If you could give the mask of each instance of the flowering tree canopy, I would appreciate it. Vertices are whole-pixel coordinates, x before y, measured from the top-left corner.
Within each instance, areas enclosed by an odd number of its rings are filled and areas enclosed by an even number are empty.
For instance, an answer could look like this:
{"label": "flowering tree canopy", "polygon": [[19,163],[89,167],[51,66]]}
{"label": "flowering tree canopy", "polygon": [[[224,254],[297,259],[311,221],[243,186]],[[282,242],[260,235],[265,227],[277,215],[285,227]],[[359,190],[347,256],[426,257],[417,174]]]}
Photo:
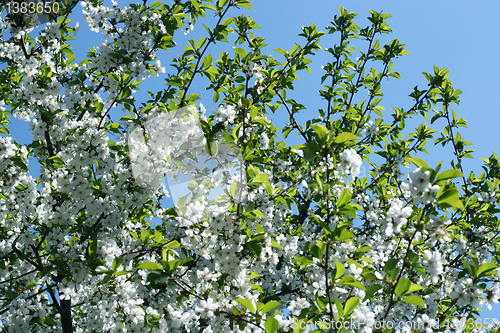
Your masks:
{"label": "flowering tree canopy", "polygon": [[[342,8],[323,32],[314,25],[303,27],[296,45],[288,51],[277,48],[274,55],[264,55],[265,41],[256,35],[257,23],[239,11],[252,8],[248,0],[176,0],[171,4],[143,1],[128,5],[91,0],[63,0],[39,7],[47,22],[36,31],[35,16],[10,2],[0,6],[6,13],[0,20],[1,101],[0,178],[0,328],[1,332],[305,332],[313,326],[320,331],[472,331],[462,323],[479,316],[479,307],[499,302],[499,209],[497,196],[500,166],[496,154],[484,160],[484,172],[478,175],[464,171],[461,162],[473,152],[457,130],[467,123],[454,112],[461,91],[453,87],[446,69],[435,68],[425,76],[429,85],[409,92],[413,102],[404,108],[383,106],[383,81],[399,79],[392,60],[409,53],[397,39],[383,46],[378,37],[391,32],[387,14],[369,10],[369,26],[361,28],[355,23],[355,14]],[[288,96],[316,53],[329,52],[331,61],[323,66],[322,110],[308,110],[309,120],[301,124],[297,119],[305,104]],[[77,62],[68,41],[77,38],[78,27],[70,18],[80,4],[88,27],[108,38],[89,51],[85,60]],[[188,41],[180,55],[163,68],[158,52],[176,47],[175,41],[215,14],[214,25],[205,24],[206,37]],[[442,145],[455,155],[451,162],[430,166],[421,158],[429,144]],[[142,82],[154,75],[163,75],[166,84],[139,104],[134,94]],[[9,134],[11,116],[29,123],[33,141],[22,146]],[[192,175],[186,182],[189,194],[179,196],[161,180],[167,173],[173,178]],[[194,87],[210,90],[218,107],[207,114]],[[269,114],[282,114],[290,119],[284,128],[274,127]],[[339,40],[333,47],[322,48],[319,41],[331,34]],[[422,121],[413,131],[405,128],[411,116]],[[210,53],[215,44],[228,48],[218,57]],[[174,207],[166,207],[165,198],[177,196]],[[407,178],[401,168],[412,167]]]}

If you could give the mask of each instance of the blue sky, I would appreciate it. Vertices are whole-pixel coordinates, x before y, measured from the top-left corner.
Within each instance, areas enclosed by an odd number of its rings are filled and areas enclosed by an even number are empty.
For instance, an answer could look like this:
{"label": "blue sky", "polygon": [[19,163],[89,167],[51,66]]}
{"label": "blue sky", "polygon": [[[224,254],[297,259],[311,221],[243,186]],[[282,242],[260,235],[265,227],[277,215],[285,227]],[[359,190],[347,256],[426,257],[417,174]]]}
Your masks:
{"label": "blue sky", "polygon": [[[260,0],[252,2],[254,11],[241,10],[252,18],[262,27],[254,33],[266,39],[267,47],[263,52],[283,60],[272,50],[279,47],[288,50],[297,42],[302,42],[297,36],[301,31],[301,27],[313,23],[322,31],[338,12],[339,5],[358,14],[357,24],[362,27],[368,24],[368,9],[381,10],[394,16],[387,21],[393,29],[393,33],[381,39],[386,42],[395,38],[405,45],[410,54],[394,61],[394,70],[401,74],[402,80],[391,79],[382,89],[386,96],[382,104],[389,111],[393,106],[407,108],[413,103],[408,96],[415,85],[426,87],[426,81],[421,72],[433,72],[433,65],[450,69],[450,78],[455,87],[463,91],[460,106],[454,108],[458,115],[468,120],[468,129],[460,129],[462,136],[473,143],[475,151],[473,160],[463,161],[466,174],[470,171],[481,172],[481,158],[490,156],[492,151],[500,151],[500,142],[497,137],[500,114],[496,102],[500,85],[500,65],[498,61],[500,52],[499,23],[500,1],[482,1],[475,4],[471,1],[377,1],[359,0],[353,1],[301,0]],[[318,108],[325,108],[325,103],[317,92],[321,87],[319,79],[323,73],[320,66],[331,60],[324,51],[320,51],[311,64],[312,75],[305,72],[300,73],[300,81],[296,83],[293,97],[307,107],[298,119],[302,121],[315,116]],[[77,60],[82,60],[91,44],[97,46],[100,36],[82,28],[73,44]],[[145,82],[137,95],[138,99],[147,98],[146,91],[157,91],[164,82],[160,77]],[[425,158],[432,167],[439,160],[449,161],[451,155],[438,146]],[[26,125],[13,120],[16,129],[11,126],[14,137],[22,143],[30,143]],[[183,49],[185,39],[198,39],[205,36],[206,32],[202,25],[197,25],[192,33],[175,40]],[[195,84],[190,91],[202,94],[200,102],[204,103],[209,111],[214,107],[211,96],[203,93],[203,87]],[[163,65],[167,66],[170,59],[182,52],[173,48],[170,53],[163,52],[159,54]],[[330,47],[338,40],[338,36],[322,38],[321,47]],[[214,50],[214,59],[224,48],[226,52],[231,45],[219,43]],[[500,312],[500,305],[489,312],[486,308],[483,318],[495,318],[495,313]],[[277,122],[285,123],[288,118],[275,116]],[[74,19],[80,22],[80,26],[86,25],[79,14]],[[441,130],[445,124],[434,124],[435,129]],[[235,10],[229,15],[239,15]],[[127,2],[117,1],[123,5]]]}

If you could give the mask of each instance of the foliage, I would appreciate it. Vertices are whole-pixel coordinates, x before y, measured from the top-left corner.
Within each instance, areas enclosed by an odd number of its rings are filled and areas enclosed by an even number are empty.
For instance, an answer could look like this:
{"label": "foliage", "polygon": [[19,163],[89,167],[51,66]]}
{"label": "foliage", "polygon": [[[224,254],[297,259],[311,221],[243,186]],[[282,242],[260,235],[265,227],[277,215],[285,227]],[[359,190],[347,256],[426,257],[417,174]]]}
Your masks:
{"label": "foliage", "polygon": [[[399,79],[392,60],[409,53],[397,39],[382,46],[378,37],[390,33],[389,15],[370,10],[366,29],[355,25],[355,15],[342,8],[324,32],[313,25],[301,29],[300,40],[291,50],[276,49],[276,57],[264,55],[265,41],[254,34],[259,25],[245,15],[235,16],[240,8],[252,8],[248,0],[182,1],[107,6],[96,0],[82,1],[64,0],[60,12],[51,14],[37,39],[32,36],[33,27],[19,14],[8,14],[1,20],[1,84],[0,208],[0,326],[3,332],[167,332],[302,332],[313,323],[318,331],[337,331],[356,321],[360,331],[383,330],[375,324],[383,322],[388,331],[432,328],[441,332],[479,316],[478,307],[498,302],[498,191],[500,166],[496,155],[486,158],[482,175],[465,174],[461,163],[473,153],[457,129],[467,123],[454,112],[461,91],[453,87],[446,68],[424,73],[428,86],[411,92],[413,103],[409,108],[383,108],[382,79]],[[235,177],[209,180],[190,187],[193,193],[173,208],[165,209],[166,187],[143,187],[134,179],[133,163],[141,159],[133,153],[129,133],[142,126],[145,131],[144,146],[151,141],[146,119],[183,108],[191,111],[178,125],[180,134],[189,132],[188,122],[198,120],[201,133],[212,157],[219,141],[240,148],[246,185],[239,201]],[[326,105],[302,125],[296,119],[305,102],[288,98],[301,71],[310,71],[308,65],[317,51],[331,54],[331,62],[325,64],[320,95]],[[77,63],[68,42],[77,36],[69,15],[80,2],[90,28],[108,35],[109,40],[89,51],[86,59]],[[181,55],[171,60],[168,70],[162,67],[156,52],[173,48],[178,33],[188,33],[209,15],[216,15],[215,26],[205,25],[207,37],[188,41]],[[431,167],[421,158],[431,140],[451,150],[455,157],[448,170],[442,163]],[[144,79],[165,72],[165,86],[140,106],[133,96]],[[185,153],[179,161],[168,157],[178,146],[164,138],[166,171],[190,170],[198,155]],[[29,122],[33,141],[27,147],[16,142],[9,134],[10,115]],[[193,89],[205,78],[219,108],[208,116]],[[213,201],[201,190],[222,183],[228,189]],[[286,112],[290,122],[280,130],[266,116]],[[340,38],[336,46],[322,50],[320,39],[327,34]],[[411,116],[422,116],[421,124],[407,136],[404,131]],[[208,51],[215,44],[234,43],[217,58]],[[35,180],[30,173],[29,157],[39,162],[42,174]],[[125,115],[114,120],[112,109],[121,106]],[[288,136],[297,135],[302,143],[288,146]],[[367,44],[363,52],[352,46],[357,39]],[[414,168],[406,180],[401,169],[404,165]]]}

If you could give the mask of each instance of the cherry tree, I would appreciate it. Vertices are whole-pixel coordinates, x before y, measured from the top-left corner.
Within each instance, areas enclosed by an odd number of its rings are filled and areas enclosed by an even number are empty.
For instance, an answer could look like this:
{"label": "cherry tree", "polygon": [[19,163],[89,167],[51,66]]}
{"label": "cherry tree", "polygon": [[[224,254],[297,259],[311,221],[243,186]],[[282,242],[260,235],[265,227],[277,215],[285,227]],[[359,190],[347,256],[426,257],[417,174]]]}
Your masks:
{"label": "cherry tree", "polygon": [[[383,101],[383,79],[399,80],[392,61],[408,53],[397,39],[383,45],[378,38],[391,32],[385,13],[368,11],[369,26],[361,28],[354,22],[357,15],[342,8],[323,31],[314,25],[303,27],[295,47],[269,55],[264,40],[255,34],[259,24],[240,11],[252,7],[247,0],[148,2],[130,3],[66,0],[29,7],[17,2],[2,4],[0,58],[2,62],[0,164],[0,328],[2,332],[276,332],[333,331],[384,332],[489,330],[492,325],[478,326],[479,307],[498,303],[498,193],[500,165],[496,154],[484,159],[484,172],[479,175],[463,170],[463,158],[472,158],[471,144],[457,130],[467,124],[452,108],[458,104],[461,91],[453,87],[446,69],[435,68],[425,75],[428,85],[410,92],[409,106],[389,108]],[[329,52],[331,61],[324,65],[320,95],[292,99],[294,84],[318,52]],[[89,28],[107,37],[103,43],[90,49],[84,61],[77,62],[69,42],[79,36],[70,14],[81,9]],[[161,64],[159,53],[177,47],[175,40],[205,23],[206,37],[186,42],[179,56]],[[430,143],[448,148],[455,158],[431,167],[422,159]],[[33,141],[22,146],[10,135],[10,116],[29,123]],[[141,103],[134,96],[140,85],[154,75],[163,75],[166,84]],[[325,105],[301,124],[297,118],[308,98],[320,98]],[[189,193],[181,196],[162,180],[166,174],[175,180],[190,175],[184,182]],[[212,92],[215,108],[207,112],[194,88]],[[275,128],[269,114],[282,114],[290,119],[284,128]],[[338,37],[335,47],[321,48],[320,39]],[[421,119],[414,130],[406,128],[410,117]],[[215,44],[226,49],[218,57],[211,52]],[[167,197],[176,197],[174,207],[166,207]],[[37,36],[35,26],[46,20]],[[301,143],[289,145],[292,136]]]}

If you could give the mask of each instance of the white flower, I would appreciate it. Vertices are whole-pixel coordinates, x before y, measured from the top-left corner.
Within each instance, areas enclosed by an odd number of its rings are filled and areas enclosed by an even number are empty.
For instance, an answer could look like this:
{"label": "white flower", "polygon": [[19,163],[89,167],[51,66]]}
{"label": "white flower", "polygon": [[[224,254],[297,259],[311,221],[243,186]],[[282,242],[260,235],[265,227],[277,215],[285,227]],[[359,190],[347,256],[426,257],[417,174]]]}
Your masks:
{"label": "white flower", "polygon": [[378,133],[379,129],[377,126],[377,124],[370,120],[369,122],[364,125],[365,127],[364,131],[369,135],[369,136],[374,135]]}
{"label": "white flower", "polygon": [[424,252],[425,260],[423,260],[423,264],[424,266],[430,274],[431,275],[431,279],[433,283],[437,283],[439,280],[439,275],[443,273],[443,268],[441,256],[441,253],[438,251],[425,250]]}
{"label": "white flower", "polygon": [[363,268],[359,267],[359,268],[354,264],[349,264],[349,266],[347,270],[348,274],[353,275],[357,280],[361,274],[363,270]]}
{"label": "white flower", "polygon": [[243,68],[245,72],[246,72],[248,76],[252,76],[256,79],[258,80],[262,78],[263,77],[260,71],[262,70],[262,67],[259,65],[250,61],[248,66],[244,65]]}
{"label": "white flower", "polygon": [[452,319],[451,327],[455,329],[455,333],[461,333],[465,327],[467,318],[464,316],[460,319],[459,319],[456,317]]}
{"label": "white flower", "polygon": [[225,122],[231,123],[233,122],[236,115],[236,111],[234,106],[230,105],[220,105],[213,113],[215,116],[217,120]]}
{"label": "white flower", "polygon": [[74,37],[76,37],[79,31],[79,22],[77,22],[74,29]]}
{"label": "white flower", "polygon": [[255,87],[257,91],[258,94],[261,94],[264,88],[263,83],[263,78],[261,78],[256,80],[255,81]]}
{"label": "white flower", "polygon": [[304,155],[303,151],[300,149],[292,149],[292,153],[293,152],[301,157],[305,156]]}
{"label": "white flower", "polygon": [[354,312],[357,318],[357,323],[360,328],[363,328],[363,332],[371,332],[372,328],[375,323],[375,316],[374,312],[372,312],[368,306],[364,305],[359,305],[355,310]]}
{"label": "white flower", "polygon": [[159,76],[159,73],[165,73],[165,67],[163,67],[162,68],[161,63],[159,59],[157,59],[154,66],[154,70],[156,71],[156,76]]}
{"label": "white flower", "polygon": [[341,168],[347,173],[345,174],[350,174],[354,177],[358,176],[360,172],[360,168],[362,163],[362,159],[357,153],[354,149],[350,148],[345,150],[341,153],[339,155],[341,162]]}
{"label": "white flower", "polygon": [[262,133],[259,139],[259,145],[260,149],[264,150],[268,149],[269,145],[269,138],[266,133]]}
{"label": "white flower", "polygon": [[407,218],[411,215],[413,211],[411,207],[402,207],[403,203],[399,200],[392,200],[392,204],[390,208],[387,216],[389,221],[388,222],[388,226],[386,230],[386,235],[390,236],[394,233],[399,234],[401,231],[401,227],[407,222]]}
{"label": "white flower", "polygon": [[201,300],[199,304],[199,305],[196,306],[196,312],[200,312],[208,317],[213,317],[214,315],[213,311],[217,310],[219,306],[217,302],[214,302],[210,297],[206,300]]}
{"label": "white flower", "polygon": [[413,172],[409,175],[409,179],[414,188],[418,191],[422,192],[426,190],[430,183],[429,181],[430,173],[429,171],[423,171],[419,168]]}
{"label": "white flower", "polygon": [[419,328],[421,327],[425,328],[425,331],[429,333],[433,333],[433,329],[431,328],[435,327],[436,321],[428,316],[427,314],[423,314],[422,317],[421,317],[417,319],[417,323]]}
{"label": "white flower", "polygon": [[194,24],[193,26],[192,22],[189,22],[189,25],[185,28],[184,33],[186,35],[191,32],[194,28]]}
{"label": "white flower", "polygon": [[430,226],[431,236],[433,241],[439,240],[440,243],[444,243],[452,241],[451,240],[450,234],[448,233],[447,226],[451,224],[451,220],[450,219],[440,220],[440,219],[436,217],[431,215],[430,217],[433,223]]}
{"label": "white flower", "polygon": [[439,185],[432,185],[430,182],[430,171],[424,171],[419,168],[409,174],[407,182],[403,182],[403,186],[409,191],[411,196],[414,203],[418,204],[420,203],[425,204],[429,204],[435,201],[434,195],[440,190]]}
{"label": "white flower", "polygon": [[478,201],[491,202],[495,202],[497,200],[496,195],[496,193],[494,192],[490,193],[485,192],[481,193],[481,198],[478,198]]}
{"label": "white flower", "polygon": [[485,298],[481,301],[481,305],[486,305],[491,311],[492,307],[492,303],[498,303],[500,298],[500,292],[499,283],[495,282],[492,286],[490,290],[487,290],[487,294]]}
{"label": "white flower", "polygon": [[192,313],[190,312],[185,312],[177,310],[174,310],[170,304],[168,304],[167,307],[173,326],[177,328],[186,323],[192,317]]}
{"label": "white flower", "polygon": [[214,273],[216,274],[211,273],[207,267],[205,267],[203,271],[197,271],[196,273],[199,279],[203,279],[207,281],[213,281],[217,279],[221,274],[222,273]]}

